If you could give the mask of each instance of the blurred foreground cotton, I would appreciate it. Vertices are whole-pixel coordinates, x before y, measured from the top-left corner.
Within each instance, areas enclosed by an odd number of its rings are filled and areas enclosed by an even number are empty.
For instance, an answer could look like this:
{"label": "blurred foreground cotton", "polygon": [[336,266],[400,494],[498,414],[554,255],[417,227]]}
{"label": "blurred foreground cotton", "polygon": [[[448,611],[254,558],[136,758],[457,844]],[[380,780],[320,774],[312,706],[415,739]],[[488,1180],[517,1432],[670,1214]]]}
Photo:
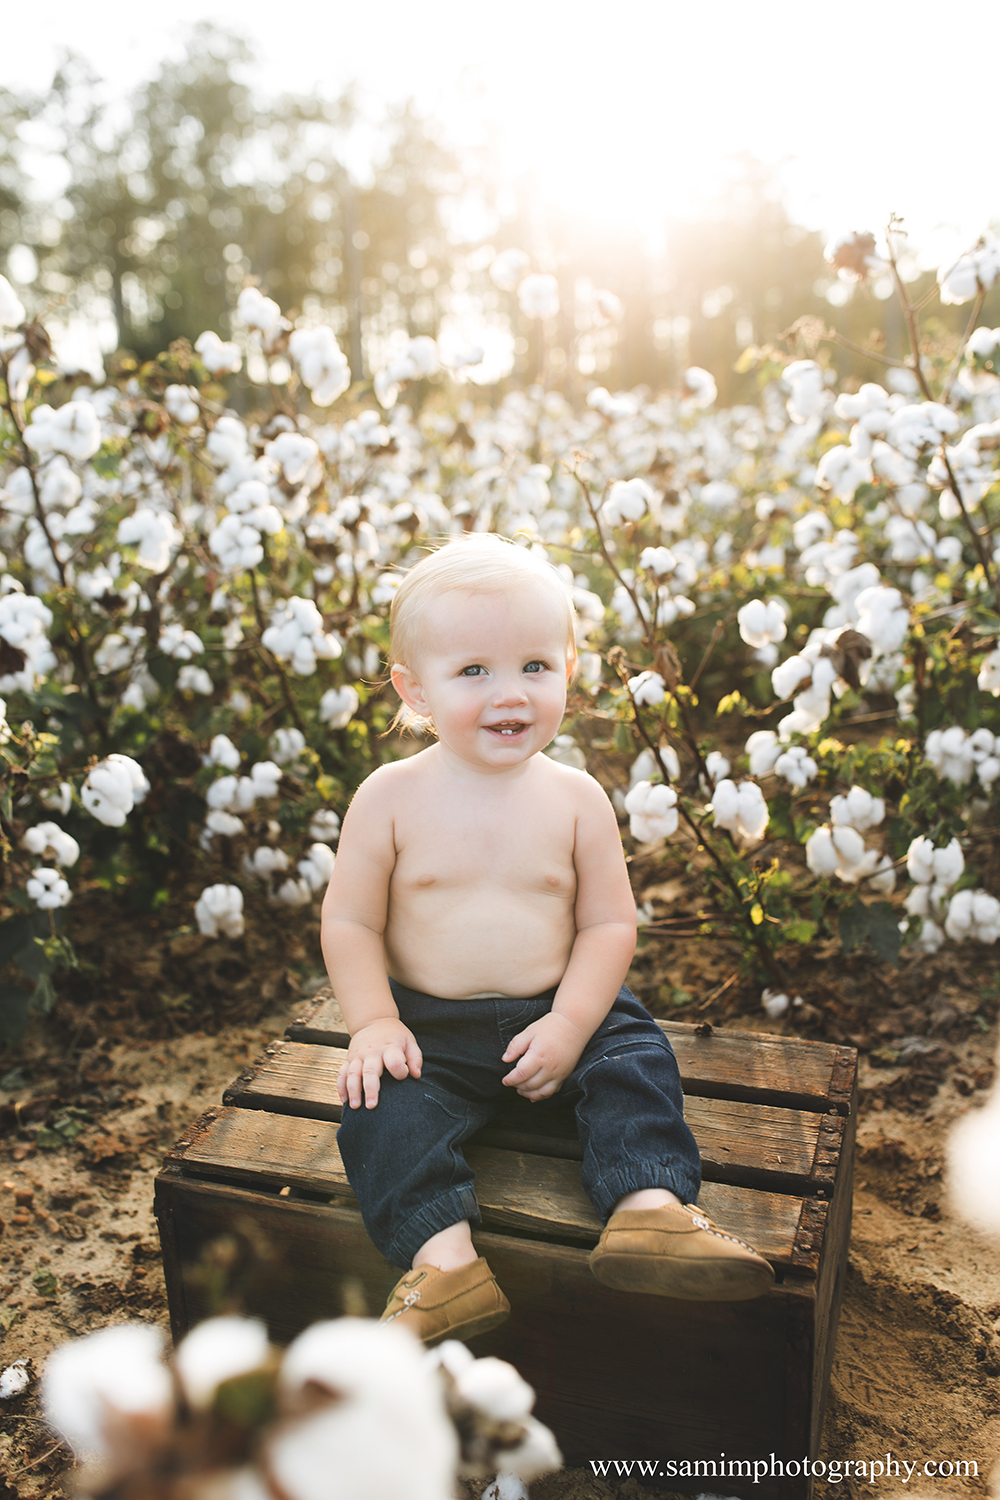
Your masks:
{"label": "blurred foreground cotton", "polygon": [[496,1359],[476,1360],[463,1345],[448,1342],[429,1354],[408,1331],[354,1318],[314,1324],[282,1352],[270,1347],[262,1322],[223,1316],[197,1326],[177,1347],[171,1372],[164,1360],[164,1339],[158,1328],[123,1324],[61,1347],[51,1357],[42,1376],[42,1403],[49,1422],[70,1443],[83,1465],[77,1484],[85,1495],[141,1498],[153,1492],[167,1500],[314,1500],[453,1500],[457,1476],[487,1475],[501,1466],[506,1474],[525,1482],[560,1466],[561,1458],[551,1433],[530,1415],[535,1394],[510,1365]]}

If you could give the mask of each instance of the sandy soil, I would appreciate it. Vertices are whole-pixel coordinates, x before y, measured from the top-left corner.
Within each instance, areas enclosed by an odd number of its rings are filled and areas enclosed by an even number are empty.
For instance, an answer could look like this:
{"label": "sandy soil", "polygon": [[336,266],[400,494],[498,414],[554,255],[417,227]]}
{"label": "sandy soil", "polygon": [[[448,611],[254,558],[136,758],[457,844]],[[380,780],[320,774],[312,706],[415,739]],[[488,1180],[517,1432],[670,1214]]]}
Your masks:
{"label": "sandy soil", "polygon": [[[890,1450],[899,1458],[976,1460],[980,1478],[820,1486],[819,1495],[982,1495],[1000,1452],[1000,1246],[979,1240],[950,1214],[942,1179],[943,1144],[951,1121],[981,1100],[992,1078],[998,1028],[982,1019],[982,992],[947,983],[925,998],[940,1020],[927,1022],[924,1052],[906,1050],[914,1000],[902,982],[896,1007],[856,1022],[865,1030],[854,1232],[822,1457],[869,1459]],[[0,1153],[0,1367],[25,1357],[36,1374],[50,1349],[69,1338],[117,1321],[142,1319],[166,1326],[165,1296],[152,1211],[152,1180],[164,1150],[287,1022],[283,1011],[216,1033],[112,1043],[101,1037],[53,1070],[40,1043],[26,1049],[22,1073],[6,1077],[0,1100],[4,1137]],[[0,1409],[0,1500],[28,1500],[73,1493],[69,1458],[40,1419],[33,1381],[29,1390]],[[567,1470],[533,1486],[533,1500],[626,1500],[644,1493],[634,1479],[602,1480],[583,1470]],[[784,1029],[731,1006],[722,1023]]]}

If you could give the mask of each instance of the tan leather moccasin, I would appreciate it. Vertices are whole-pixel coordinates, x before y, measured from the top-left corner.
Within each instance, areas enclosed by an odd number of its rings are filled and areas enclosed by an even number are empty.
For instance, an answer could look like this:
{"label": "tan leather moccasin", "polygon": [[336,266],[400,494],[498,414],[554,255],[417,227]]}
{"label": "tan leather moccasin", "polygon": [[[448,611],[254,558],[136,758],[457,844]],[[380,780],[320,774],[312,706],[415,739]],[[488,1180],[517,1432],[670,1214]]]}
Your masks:
{"label": "tan leather moccasin", "polygon": [[428,1346],[447,1338],[467,1339],[493,1329],[509,1316],[510,1306],[485,1260],[481,1257],[472,1264],[447,1272],[428,1265],[421,1265],[406,1273],[393,1288],[380,1321],[384,1323],[395,1322],[410,1329]]}
{"label": "tan leather moccasin", "polygon": [[602,1284],[620,1290],[654,1294],[686,1300],[711,1301],[749,1300],[767,1292],[775,1280],[771,1265],[749,1244],[721,1230],[695,1206],[677,1204],[649,1210],[622,1210],[612,1215],[590,1259],[591,1270]]}

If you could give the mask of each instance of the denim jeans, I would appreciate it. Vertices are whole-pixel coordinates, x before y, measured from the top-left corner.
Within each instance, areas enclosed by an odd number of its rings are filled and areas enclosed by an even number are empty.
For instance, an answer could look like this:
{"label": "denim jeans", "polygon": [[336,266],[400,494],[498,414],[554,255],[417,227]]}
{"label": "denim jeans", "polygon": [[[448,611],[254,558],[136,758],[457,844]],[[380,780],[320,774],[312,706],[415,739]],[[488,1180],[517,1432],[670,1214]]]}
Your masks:
{"label": "denim jeans", "polygon": [[[464,1219],[480,1223],[473,1173],[461,1150],[462,1142],[490,1121],[515,1092],[500,1081],[514,1065],[500,1061],[513,1036],[551,1010],[555,990],[528,998],[452,1000],[423,995],[390,980],[400,1017],[415,1035],[424,1056],[421,1077],[398,1080],[383,1072],[377,1107],[344,1108],[337,1142],[369,1235],[387,1259],[406,1269],[427,1238]],[[635,996],[624,986],[558,1094],[529,1106],[540,1126],[549,1117],[573,1111],[583,1152],[582,1183],[598,1214],[606,1221],[623,1194],[645,1188],[669,1188],[684,1202],[694,1203],[700,1187],[700,1155],[683,1117],[683,1101],[677,1064],[667,1039]]]}

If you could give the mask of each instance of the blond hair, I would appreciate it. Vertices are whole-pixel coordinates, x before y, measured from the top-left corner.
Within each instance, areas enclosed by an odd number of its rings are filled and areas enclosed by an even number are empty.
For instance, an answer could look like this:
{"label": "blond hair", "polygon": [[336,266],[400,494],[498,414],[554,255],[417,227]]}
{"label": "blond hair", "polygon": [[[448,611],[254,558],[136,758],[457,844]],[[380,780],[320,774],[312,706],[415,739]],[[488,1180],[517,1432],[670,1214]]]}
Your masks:
{"label": "blond hair", "polygon": [[[400,665],[412,670],[420,642],[422,620],[430,603],[449,592],[498,593],[512,588],[529,586],[546,593],[564,608],[566,619],[567,656],[572,663],[576,661],[575,612],[572,594],[553,566],[525,547],[513,543],[495,534],[473,533],[448,542],[422,559],[408,572],[393,597],[390,612],[389,666]],[[433,728],[431,721],[415,715],[404,705],[398,710],[389,728]]]}

